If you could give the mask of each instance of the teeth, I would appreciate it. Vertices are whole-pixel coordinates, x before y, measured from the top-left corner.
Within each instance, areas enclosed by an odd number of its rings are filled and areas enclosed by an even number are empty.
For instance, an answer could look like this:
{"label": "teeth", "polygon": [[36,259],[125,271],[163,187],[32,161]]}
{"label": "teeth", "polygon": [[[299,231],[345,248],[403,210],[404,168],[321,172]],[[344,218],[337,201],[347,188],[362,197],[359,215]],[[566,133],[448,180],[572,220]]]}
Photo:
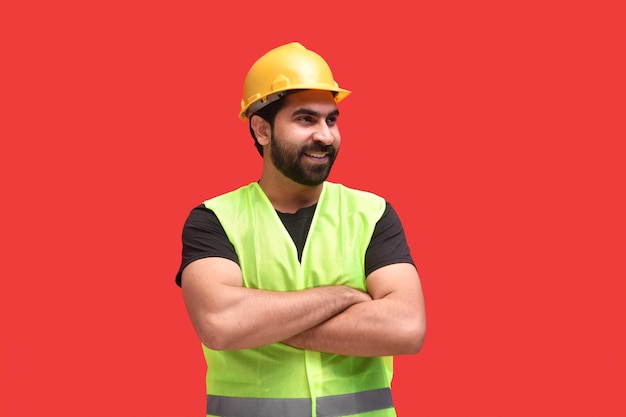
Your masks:
{"label": "teeth", "polygon": [[313,157],[318,158],[322,158],[326,156],[326,153],[307,153],[307,155]]}

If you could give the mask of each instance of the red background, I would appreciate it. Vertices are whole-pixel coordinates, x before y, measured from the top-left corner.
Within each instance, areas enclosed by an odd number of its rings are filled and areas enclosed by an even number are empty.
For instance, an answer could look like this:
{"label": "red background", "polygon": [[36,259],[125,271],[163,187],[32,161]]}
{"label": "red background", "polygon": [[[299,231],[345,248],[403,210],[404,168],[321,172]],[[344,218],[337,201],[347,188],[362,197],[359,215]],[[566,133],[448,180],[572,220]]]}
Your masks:
{"label": "red background", "polygon": [[1,57],[0,167],[1,173],[0,406],[1,416],[202,416],[204,412],[204,362],[174,279],[180,258],[180,228],[190,209],[205,199],[258,178],[261,164],[245,124],[237,119],[242,82],[250,65],[264,52],[285,42],[298,41],[327,58],[339,83],[354,93],[341,104],[342,150],[330,180],[383,194],[399,211],[423,281],[429,324],[425,348],[416,356],[398,357],[394,390],[400,417],[626,416],[626,232],[624,182],[626,20],[622,1],[378,1],[301,3],[281,0],[272,2],[150,1],[13,1],[0,5]]}

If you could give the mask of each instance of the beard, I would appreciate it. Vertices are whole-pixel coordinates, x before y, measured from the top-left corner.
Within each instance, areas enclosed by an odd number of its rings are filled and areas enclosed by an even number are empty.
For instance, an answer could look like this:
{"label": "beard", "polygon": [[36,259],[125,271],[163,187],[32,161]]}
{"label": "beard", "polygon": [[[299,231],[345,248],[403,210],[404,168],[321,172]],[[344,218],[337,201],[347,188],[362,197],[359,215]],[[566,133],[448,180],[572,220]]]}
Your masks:
{"label": "beard", "polygon": [[[331,145],[327,145],[317,142],[307,146],[299,148],[279,138],[272,131],[271,140],[270,153],[271,159],[276,168],[284,175],[290,179],[300,184],[308,186],[316,186],[322,184],[327,178],[338,153],[338,149]],[[309,164],[304,161],[306,152],[326,152],[328,160],[326,163]]]}

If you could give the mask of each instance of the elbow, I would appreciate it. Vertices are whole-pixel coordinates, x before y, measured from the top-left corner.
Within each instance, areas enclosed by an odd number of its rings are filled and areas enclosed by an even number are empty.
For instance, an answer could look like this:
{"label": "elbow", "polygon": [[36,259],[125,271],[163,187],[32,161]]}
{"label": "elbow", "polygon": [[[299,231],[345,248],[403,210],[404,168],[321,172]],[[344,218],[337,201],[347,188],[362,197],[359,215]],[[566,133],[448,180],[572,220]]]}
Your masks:
{"label": "elbow", "polygon": [[229,349],[230,345],[229,345],[228,341],[222,338],[216,337],[212,334],[199,334],[200,341],[208,349],[216,351],[231,350],[232,348]]}
{"label": "elbow", "polygon": [[232,350],[238,348],[235,344],[237,338],[233,336],[231,331],[219,320],[212,320],[209,318],[204,320],[201,324],[195,326],[197,334],[202,344],[209,349],[218,351],[227,350]]}
{"label": "elbow", "polygon": [[422,348],[424,344],[425,338],[425,333],[426,335],[425,328],[423,329],[422,329],[417,333],[413,339],[413,344],[412,342],[411,347],[410,354],[415,354],[419,352]]}
{"label": "elbow", "polygon": [[415,323],[410,326],[403,332],[404,336],[402,342],[402,354],[415,354],[419,352],[422,348],[425,340],[426,330],[426,326],[424,321],[419,323]]}

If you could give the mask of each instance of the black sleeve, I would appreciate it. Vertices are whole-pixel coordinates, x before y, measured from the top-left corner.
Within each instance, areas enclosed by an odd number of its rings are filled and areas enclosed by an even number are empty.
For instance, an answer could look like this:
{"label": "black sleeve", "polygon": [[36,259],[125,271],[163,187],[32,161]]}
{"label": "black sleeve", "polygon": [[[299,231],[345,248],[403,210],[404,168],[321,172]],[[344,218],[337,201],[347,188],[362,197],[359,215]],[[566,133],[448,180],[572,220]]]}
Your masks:
{"label": "black sleeve", "polygon": [[387,265],[398,263],[410,263],[416,266],[411,255],[402,224],[397,214],[388,201],[386,207],[384,214],[377,223],[365,257],[365,271],[366,277],[375,270]]}
{"label": "black sleeve", "polygon": [[192,209],[184,224],[182,234],[182,260],[175,280],[177,285],[181,286],[181,277],[183,269],[190,263],[196,260],[209,257],[220,257],[228,259],[238,263],[238,257],[232,244],[229,240],[222,226],[214,213],[203,205],[200,205]]}

